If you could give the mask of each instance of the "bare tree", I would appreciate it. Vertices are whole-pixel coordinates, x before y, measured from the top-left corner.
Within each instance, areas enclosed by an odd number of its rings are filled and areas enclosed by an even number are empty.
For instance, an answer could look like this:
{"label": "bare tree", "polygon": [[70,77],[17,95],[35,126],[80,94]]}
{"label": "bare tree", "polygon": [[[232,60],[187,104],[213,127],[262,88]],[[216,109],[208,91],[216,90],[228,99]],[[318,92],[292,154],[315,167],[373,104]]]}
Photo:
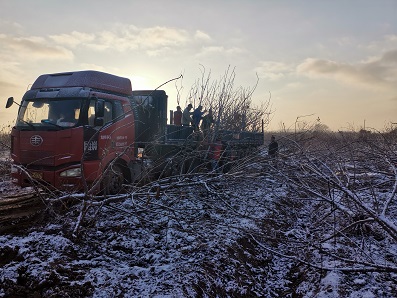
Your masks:
{"label": "bare tree", "polygon": [[285,147],[276,165],[270,165],[267,174],[274,178],[282,185],[286,186],[287,192],[277,207],[278,213],[274,215],[274,221],[285,228],[272,230],[278,240],[284,256],[309,265],[318,269],[346,271],[382,271],[397,272],[396,258],[387,257],[394,254],[388,245],[377,245],[378,241],[396,244],[397,236],[396,208],[397,174],[397,142],[387,134],[369,133],[364,137],[358,133],[339,133],[314,135],[299,142],[290,139],[284,141]]}
{"label": "bare tree", "polygon": [[201,68],[201,78],[197,79],[190,90],[188,98],[195,106],[201,105],[207,109],[212,109],[216,120],[216,129],[235,130],[245,130],[257,132],[261,131],[262,127],[262,122],[265,128],[269,123],[272,112],[271,101],[271,97],[261,100],[259,105],[255,105],[253,101],[253,94],[258,84],[259,78],[253,87],[236,87],[235,82],[236,76],[235,69],[228,68],[220,78],[215,80],[211,78],[211,71],[207,71],[203,65]]}

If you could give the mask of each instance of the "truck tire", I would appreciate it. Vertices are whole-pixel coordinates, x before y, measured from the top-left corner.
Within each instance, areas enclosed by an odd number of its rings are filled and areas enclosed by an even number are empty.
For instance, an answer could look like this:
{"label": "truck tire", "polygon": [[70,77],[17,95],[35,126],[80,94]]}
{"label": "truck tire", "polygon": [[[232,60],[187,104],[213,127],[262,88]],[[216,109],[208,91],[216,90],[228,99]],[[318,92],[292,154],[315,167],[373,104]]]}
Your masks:
{"label": "truck tire", "polygon": [[107,195],[112,195],[120,193],[123,184],[125,179],[123,172],[120,166],[116,164],[112,165],[111,165],[108,171],[104,180],[104,193]]}

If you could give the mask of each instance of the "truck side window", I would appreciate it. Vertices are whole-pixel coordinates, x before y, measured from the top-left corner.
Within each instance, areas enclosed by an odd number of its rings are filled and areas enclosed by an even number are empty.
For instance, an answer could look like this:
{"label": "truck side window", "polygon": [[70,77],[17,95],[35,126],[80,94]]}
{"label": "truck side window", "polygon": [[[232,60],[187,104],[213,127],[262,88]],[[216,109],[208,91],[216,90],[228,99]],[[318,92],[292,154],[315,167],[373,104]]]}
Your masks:
{"label": "truck side window", "polygon": [[94,126],[95,116],[95,100],[91,100],[90,103],[88,110],[88,125],[90,126]]}
{"label": "truck side window", "polygon": [[[116,101],[112,103],[107,101],[105,103],[104,120],[104,124],[112,121],[117,117],[121,115],[123,115],[124,112],[122,107],[121,102]],[[91,100],[90,103],[88,110],[88,123],[90,126],[94,126],[95,112],[95,100]]]}
{"label": "truck side window", "polygon": [[114,117],[116,118],[124,114],[123,108],[121,102],[119,101],[115,101],[114,104]]}
{"label": "truck side window", "polygon": [[105,108],[104,119],[104,123],[107,123],[112,121],[114,117],[113,116],[113,110],[112,103],[110,102],[105,102]]}

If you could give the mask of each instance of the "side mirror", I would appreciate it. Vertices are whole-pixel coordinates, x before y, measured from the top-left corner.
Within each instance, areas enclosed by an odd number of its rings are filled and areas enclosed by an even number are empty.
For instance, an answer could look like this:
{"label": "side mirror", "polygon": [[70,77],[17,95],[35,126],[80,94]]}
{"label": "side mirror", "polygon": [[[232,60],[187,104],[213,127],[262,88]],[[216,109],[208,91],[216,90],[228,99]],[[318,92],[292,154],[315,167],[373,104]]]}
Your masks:
{"label": "side mirror", "polygon": [[13,97],[9,97],[6,104],[5,108],[8,108],[12,106],[14,102],[14,98]]}

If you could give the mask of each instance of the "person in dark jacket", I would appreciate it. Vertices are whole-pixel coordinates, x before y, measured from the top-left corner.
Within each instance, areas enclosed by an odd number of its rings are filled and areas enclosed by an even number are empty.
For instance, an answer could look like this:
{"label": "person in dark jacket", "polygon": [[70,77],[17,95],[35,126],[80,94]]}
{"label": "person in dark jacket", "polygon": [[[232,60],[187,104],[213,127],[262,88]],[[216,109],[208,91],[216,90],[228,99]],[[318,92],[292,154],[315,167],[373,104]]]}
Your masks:
{"label": "person in dark jacket", "polygon": [[198,131],[199,129],[200,123],[203,117],[203,114],[205,114],[206,110],[202,112],[202,108],[204,108],[200,105],[194,110],[193,114],[192,119],[193,117],[193,122],[195,131]]}
{"label": "person in dark jacket", "polygon": [[271,141],[268,147],[268,154],[271,158],[275,158],[277,156],[278,150],[279,150],[277,140],[276,142],[275,137],[274,134],[271,138]]}
{"label": "person in dark jacket", "polygon": [[200,127],[203,133],[205,139],[206,136],[207,137],[210,131],[212,124],[215,122],[213,116],[212,109],[209,109],[208,114],[203,117],[202,122]]}

